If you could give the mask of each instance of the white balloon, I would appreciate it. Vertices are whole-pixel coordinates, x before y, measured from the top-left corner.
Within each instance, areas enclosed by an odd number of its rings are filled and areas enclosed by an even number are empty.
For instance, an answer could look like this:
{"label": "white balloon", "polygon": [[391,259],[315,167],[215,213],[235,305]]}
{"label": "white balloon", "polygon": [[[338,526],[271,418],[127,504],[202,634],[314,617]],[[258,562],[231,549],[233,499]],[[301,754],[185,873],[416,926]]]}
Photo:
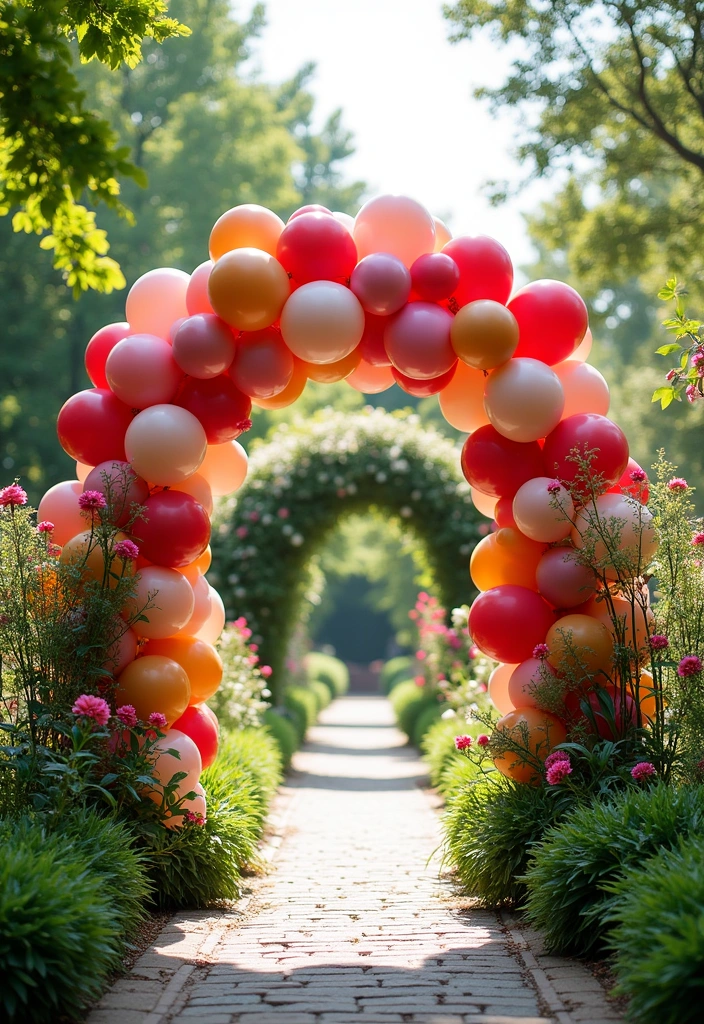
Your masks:
{"label": "white balloon", "polygon": [[562,386],[556,374],[543,362],[532,358],[514,357],[492,371],[486,381],[484,395],[484,407],[491,423],[500,434],[514,441],[521,442],[535,441],[544,437],[556,427],[562,416],[565,401]]}

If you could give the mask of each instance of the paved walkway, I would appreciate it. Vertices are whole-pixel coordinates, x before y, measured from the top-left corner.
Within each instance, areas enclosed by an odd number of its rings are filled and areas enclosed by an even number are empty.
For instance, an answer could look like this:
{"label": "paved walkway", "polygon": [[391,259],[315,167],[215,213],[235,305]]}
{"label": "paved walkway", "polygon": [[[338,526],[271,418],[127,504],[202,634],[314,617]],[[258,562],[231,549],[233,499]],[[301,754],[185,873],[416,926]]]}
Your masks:
{"label": "paved walkway", "polygon": [[88,1018],[89,1024],[269,1024],[334,1024],[356,1020],[366,1024],[595,1024],[620,1019],[609,1006],[599,983],[579,964],[542,956],[534,938],[530,943],[512,920],[467,907],[439,877],[438,822],[431,796],[422,789],[424,766],[393,725],[389,703],[381,697],[351,697],[335,702],[311,732],[279,805],[284,817],[277,828],[282,839],[271,873],[256,883],[248,904],[227,912],[176,915],[127,978],[118,981]]}

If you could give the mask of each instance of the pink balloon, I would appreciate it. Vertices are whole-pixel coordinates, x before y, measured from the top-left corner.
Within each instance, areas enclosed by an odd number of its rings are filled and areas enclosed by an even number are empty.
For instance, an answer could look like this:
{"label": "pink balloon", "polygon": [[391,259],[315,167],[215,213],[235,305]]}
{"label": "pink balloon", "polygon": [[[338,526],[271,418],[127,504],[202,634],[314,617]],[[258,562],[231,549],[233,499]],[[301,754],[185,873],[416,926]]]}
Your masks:
{"label": "pink balloon", "polygon": [[484,405],[488,418],[497,431],[509,439],[522,443],[540,440],[553,430],[560,421],[563,412],[565,401],[561,384],[555,373],[544,363],[532,358],[514,358],[492,371],[486,381],[484,396]]}
{"label": "pink balloon", "polygon": [[[168,785],[172,777],[180,772],[186,772],[186,777],[178,783],[177,794],[183,796],[189,792],[194,791],[202,771],[202,763],[200,753],[194,741],[180,730],[168,729],[163,737],[155,744],[156,758],[151,772],[164,786]],[[175,750],[179,756],[175,756],[168,751]]]}
{"label": "pink balloon", "polygon": [[531,690],[540,683],[548,676],[556,677],[556,672],[546,660],[541,660],[531,657],[515,667],[508,681],[508,697],[515,708],[532,707],[537,707],[536,700]]}
{"label": "pink balloon", "polygon": [[583,509],[576,516],[576,525],[572,531],[572,540],[576,548],[583,548],[590,521],[595,524],[598,517],[603,537],[595,538],[594,559],[600,563],[607,578],[614,580],[619,579],[619,572],[613,561],[614,547],[627,557],[632,566],[634,576],[642,574],[657,550],[659,542],[650,510],[629,496],[612,492],[601,494],[588,508],[587,515]]}
{"label": "pink balloon", "polygon": [[131,504],[143,505],[149,497],[149,485],[135,473],[128,462],[108,460],[95,467],[87,476],[83,486],[84,491],[92,490],[104,494],[112,506],[114,525],[124,526],[132,516]]}
{"label": "pink balloon", "polygon": [[201,473],[195,473],[183,481],[172,486],[172,489],[184,492],[193,496],[203,507],[210,517],[213,511],[213,497],[211,487]]}
{"label": "pink balloon", "polygon": [[554,621],[554,613],[542,597],[533,591],[519,585],[507,584],[495,587],[480,594],[474,601],[470,609],[468,628],[473,640],[482,652],[499,661],[517,664],[531,656],[536,645],[543,642]]}
{"label": "pink balloon", "polygon": [[87,374],[96,388],[108,389],[108,384],[105,374],[105,364],[108,356],[117,343],[127,336],[131,329],[128,322],[119,322],[107,325],[95,333],[88,342],[85,353],[85,365]]}
{"label": "pink balloon", "polygon": [[365,318],[365,326],[359,349],[362,360],[374,366],[390,366],[391,362],[386,351],[384,343],[384,333],[389,322],[386,317],[366,313]]}
{"label": "pink balloon", "polygon": [[577,553],[572,548],[554,547],[545,552],[536,568],[536,580],[539,591],[548,602],[558,609],[569,609],[581,604],[593,596],[596,590],[596,577],[593,570],[579,562]]}
{"label": "pink balloon", "polygon": [[433,218],[421,204],[406,196],[386,194],[373,198],[364,204],[355,218],[354,237],[360,259],[374,252],[388,253],[397,257],[409,268],[420,255],[435,251],[435,223]]}
{"label": "pink balloon", "polygon": [[400,259],[388,253],[378,252],[364,257],[353,270],[350,281],[350,287],[367,313],[384,316],[397,312],[407,302],[411,288],[411,276],[407,268]]}
{"label": "pink balloon", "polygon": [[591,352],[593,341],[593,337],[590,329],[588,327],[583,339],[578,346],[570,356],[570,360],[578,360],[583,362],[587,360]]}
{"label": "pink balloon", "polygon": [[85,480],[90,472],[93,468],[92,466],[84,464],[80,462],[76,462],[76,477],[79,482],[84,483]]}
{"label": "pink balloon", "polygon": [[162,338],[146,334],[132,334],[118,343],[111,351],[106,362],[106,375],[110,389],[121,401],[132,408],[143,409],[153,405],[167,403],[172,400],[184,374],[174,361],[170,344]]}
{"label": "pink balloon", "polygon": [[186,792],[193,792],[195,797],[191,800],[185,800],[181,806],[183,813],[172,814],[164,819],[163,823],[165,827],[171,829],[183,826],[186,812],[201,816],[204,820],[207,816],[207,811],[206,794],[201,784],[197,783],[191,790],[186,790]]}
{"label": "pink balloon", "polygon": [[452,238],[452,233],[445,223],[439,218],[433,217],[436,233],[435,252],[440,252],[443,248]]}
{"label": "pink balloon", "polygon": [[373,365],[362,359],[358,366],[346,379],[347,383],[359,392],[366,394],[373,394],[380,393],[392,387],[395,381],[390,365]]}
{"label": "pink balloon", "polygon": [[459,267],[451,257],[440,252],[421,255],[414,263],[411,268],[411,276],[413,292],[421,300],[433,302],[439,302],[449,298],[459,285],[460,277]]}
{"label": "pink balloon", "polygon": [[236,492],[242,485],[246,477],[248,468],[248,458],[245,450],[238,441],[234,440],[223,444],[207,446],[206,454],[200,467],[200,474],[208,483],[214,496],[224,496]]}
{"label": "pink balloon", "polygon": [[126,317],[133,333],[152,334],[165,339],[169,337],[169,329],[174,321],[181,317],[187,316],[186,294],[190,278],[185,272],[171,268],[161,268],[149,271],[135,281],[128,294],[126,302]]}
{"label": "pink balloon", "polygon": [[205,457],[207,446],[206,434],[198,419],[185,409],[171,405],[162,404],[152,406],[139,413],[132,421],[125,436],[125,452],[136,473],[153,484],[168,486],[181,482],[198,470]]}
{"label": "pink balloon", "polygon": [[39,504],[37,514],[37,522],[50,522],[54,524],[54,529],[52,535],[53,542],[62,546],[73,537],[85,530],[87,525],[87,520],[81,515],[77,500],[84,489],[80,481],[64,481],[53,486],[43,496]]}
{"label": "pink balloon", "polygon": [[539,476],[526,481],[517,491],[513,500],[513,516],[521,532],[531,539],[543,543],[550,543],[562,540],[570,534],[574,517],[574,505],[570,494],[559,482],[548,477]]}
{"label": "pink balloon", "polygon": [[197,638],[203,640],[207,643],[213,644],[217,641],[221,634],[225,624],[225,609],[221,597],[214,588],[210,588],[211,604],[211,612],[208,619],[198,632],[195,634]]}
{"label": "pink balloon", "polygon": [[173,337],[172,350],[174,361],[182,371],[192,377],[207,379],[217,376],[229,368],[234,358],[236,347],[235,336],[230,326],[214,314],[195,314],[183,321]]}
{"label": "pink balloon", "polygon": [[515,706],[508,694],[508,685],[512,674],[516,667],[514,664],[499,664],[492,672],[488,681],[488,694],[494,705],[502,716],[513,710]]}
{"label": "pink balloon", "polygon": [[565,402],[562,418],[581,413],[595,413],[606,416],[610,405],[610,396],[608,384],[603,376],[596,368],[585,362],[577,359],[573,355],[570,359],[556,365],[552,368],[559,379],[563,389]]}
{"label": "pink balloon", "polygon": [[103,666],[116,677],[130,662],[136,658],[138,639],[134,631],[128,628],[125,632],[107,648],[107,657]]}
{"label": "pink balloon", "polygon": [[198,576],[196,580],[190,581],[194,597],[194,610],[188,622],[178,632],[178,636],[195,636],[207,623],[213,610],[212,596],[215,592],[204,576]]}
{"label": "pink balloon", "polygon": [[188,315],[192,316],[201,313],[210,314],[214,313],[208,294],[208,282],[213,265],[213,260],[207,260],[199,265],[192,273],[186,292],[186,304]]}
{"label": "pink balloon", "polygon": [[424,302],[414,302],[406,305],[390,322],[385,332],[384,341],[388,355],[394,367],[406,376],[421,380],[435,378],[449,371],[457,361],[457,356],[450,342],[451,314],[435,304]]}
{"label": "pink balloon", "polygon": [[[187,578],[175,569],[158,566],[147,566],[140,569],[135,579],[136,594],[127,602],[126,610],[130,618],[139,612],[145,616],[147,621],[136,620],[131,625],[137,636],[152,639],[163,639],[173,635],[183,628],[192,616],[195,605],[194,592]],[[150,600],[150,594],[152,607],[146,607]]]}
{"label": "pink balloon", "polygon": [[481,514],[487,518],[493,520],[495,513],[497,501],[496,497],[485,494],[474,487],[470,487],[470,494],[474,505]]}

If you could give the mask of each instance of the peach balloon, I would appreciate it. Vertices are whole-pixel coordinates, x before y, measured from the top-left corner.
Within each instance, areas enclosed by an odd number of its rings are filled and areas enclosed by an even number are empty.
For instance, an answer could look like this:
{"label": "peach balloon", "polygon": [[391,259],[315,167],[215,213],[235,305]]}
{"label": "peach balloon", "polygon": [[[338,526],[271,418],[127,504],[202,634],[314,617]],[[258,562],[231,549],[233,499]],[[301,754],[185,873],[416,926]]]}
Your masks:
{"label": "peach balloon", "polygon": [[191,790],[185,792],[193,792],[193,799],[186,799],[181,806],[182,813],[174,813],[167,816],[163,822],[164,826],[169,829],[180,828],[185,824],[185,816],[188,811],[192,814],[201,816],[203,820],[207,818],[207,805],[205,792],[201,784],[197,783]]}
{"label": "peach balloon", "polygon": [[252,399],[253,406],[266,409],[280,409],[290,406],[298,399],[305,389],[308,379],[307,369],[309,365],[294,356],[294,364],[291,378],[283,389],[273,396],[265,398],[256,397]]}
{"label": "peach balloon", "polygon": [[200,467],[200,474],[208,483],[214,496],[223,496],[236,492],[242,485],[247,475],[248,459],[246,451],[238,441],[234,440],[223,444],[207,446],[206,454]]}
{"label": "peach balloon", "polygon": [[501,303],[487,299],[479,299],[462,306],[453,320],[450,339],[452,345],[460,360],[476,370],[489,370],[499,366],[511,359],[518,345],[519,337],[518,324],[513,314]]}
{"label": "peach balloon", "polygon": [[388,390],[395,382],[391,367],[385,366],[373,365],[362,359],[355,370],[346,378],[347,383],[356,390],[364,394],[376,394]]}
{"label": "peach balloon", "polygon": [[509,584],[524,587],[536,592],[536,568],[546,547],[525,537],[517,530],[507,527],[495,532],[482,539],[473,550],[470,562],[470,575],[476,587],[481,591],[491,590],[495,587]]}
{"label": "peach balloon", "polygon": [[615,594],[610,597],[611,607],[606,599],[598,600],[599,594],[591,599],[586,607],[585,612],[604,624],[616,643],[625,642],[627,646],[641,654],[650,654],[649,635],[652,628],[653,614],[649,608],[644,608],[636,602],[633,606],[626,597]]}
{"label": "peach balloon", "polygon": [[283,221],[274,213],[265,207],[255,204],[242,204],[227,211],[219,217],[212,229],[209,241],[209,251],[212,260],[217,261],[226,253],[232,250],[244,248],[255,248],[275,256],[279,237],[284,227]]}
{"label": "peach balloon", "polygon": [[[155,745],[156,758],[151,772],[163,786],[167,786],[176,773],[186,772],[186,777],[178,783],[176,793],[179,798],[196,791],[202,771],[202,760],[197,746],[191,738],[179,730],[169,728]],[[178,756],[168,752],[176,751]],[[156,799],[161,795],[156,791]]]}
{"label": "peach balloon", "polygon": [[557,481],[548,477],[534,477],[519,488],[513,500],[513,515],[519,529],[528,537],[542,543],[551,543],[559,541],[567,537],[572,529],[572,521],[575,515],[573,502],[570,493]]}
{"label": "peach balloon", "polygon": [[639,693],[638,691],[641,715],[648,722],[654,721],[657,711],[657,704],[653,677],[651,672],[642,669],[639,680]]}
{"label": "peach balloon", "polygon": [[307,362],[323,364],[336,362],[348,355],[358,346],[364,332],[365,324],[364,311],[359,301],[349,288],[335,282],[320,280],[304,284],[291,295],[283,309],[281,316],[281,331],[284,340],[294,355]]}
{"label": "peach balloon", "polygon": [[[140,613],[146,617],[147,621],[135,620],[131,625],[135,633],[140,637],[157,639],[171,636],[183,627],[192,616],[195,604],[193,589],[185,576],[173,569],[157,566],[148,566],[140,569],[136,579],[136,592],[133,598],[128,600],[125,610],[129,618]],[[153,607],[146,607],[149,602]]]}
{"label": "peach balloon", "polygon": [[133,408],[142,409],[159,404],[170,403],[185,375],[174,360],[171,343],[158,336],[146,334],[132,334],[116,344],[107,357],[105,372],[110,390],[123,402]]}
{"label": "peach balloon", "polygon": [[219,655],[212,645],[194,636],[180,636],[159,640],[153,640],[148,643],[145,651],[145,655],[158,655],[175,661],[182,667],[188,677],[190,688],[190,704],[198,704],[210,698],[219,687],[223,673],[223,665]]}
{"label": "peach balloon", "polygon": [[194,598],[194,610],[188,621],[178,632],[178,636],[191,636],[196,634],[205,624],[208,620],[212,611],[212,589],[203,574],[196,573],[195,579],[189,572],[182,573],[188,580],[192,587]]}
{"label": "peach balloon", "polygon": [[214,266],[209,277],[208,288],[209,299],[216,314],[233,327],[245,331],[256,331],[269,327],[278,319],[290,293],[290,283],[287,273],[275,257],[264,251],[256,248],[239,248],[225,254]]}
{"label": "peach balloon", "polygon": [[445,245],[452,239],[452,233],[444,222],[440,219],[436,217],[433,217],[435,228],[435,252],[440,252]]}
{"label": "peach balloon", "polygon": [[373,252],[389,253],[398,257],[409,269],[419,256],[435,250],[436,237],[434,219],[420,203],[406,196],[387,194],[372,198],[363,205],[356,217],[353,235],[360,260]]}
{"label": "peach balloon", "polygon": [[502,716],[515,709],[515,705],[508,696],[508,683],[516,667],[515,665],[505,664],[499,664],[492,672],[488,681],[488,694],[494,705]]}
{"label": "peach balloon", "polygon": [[333,363],[324,364],[304,363],[306,376],[311,380],[321,383],[335,383],[348,377],[358,367],[361,359],[359,346],[342,359]]}
{"label": "peach balloon", "polygon": [[79,462],[76,462],[76,477],[79,482],[83,483],[88,475],[94,467],[88,466],[83,464]]}
{"label": "peach balloon", "polygon": [[559,379],[564,392],[565,404],[562,418],[582,413],[595,413],[606,416],[610,405],[610,396],[608,384],[603,376],[596,368],[585,362],[578,360],[573,357],[552,367],[552,369]]}
{"label": "peach balloon", "polygon": [[213,496],[210,486],[208,482],[201,473],[196,472],[178,483],[171,485],[171,489],[189,494],[195,498],[204,508],[209,516],[213,513]]}
{"label": "peach balloon", "polygon": [[535,688],[550,678],[556,677],[556,673],[552,666],[545,659],[530,658],[515,667],[508,682],[508,699],[515,708],[537,707],[535,693]]}
{"label": "peach balloon", "polygon": [[208,296],[208,282],[213,265],[213,260],[207,260],[199,265],[192,273],[186,293],[186,304],[189,317],[199,313],[206,313],[210,314],[214,312]]}
{"label": "peach balloon", "polygon": [[211,587],[211,600],[212,610],[209,618],[201,629],[197,632],[196,637],[210,644],[214,644],[220,636],[225,624],[225,610],[222,599],[216,590]]}
{"label": "peach balloon", "polygon": [[500,434],[514,441],[526,443],[543,438],[555,428],[561,419],[565,403],[563,390],[557,375],[543,362],[530,358],[518,358],[514,357],[493,371],[486,380],[484,396],[484,406],[490,422]]}
{"label": "peach balloon", "polygon": [[346,213],[338,211],[334,211],[332,216],[348,230],[351,235],[353,235],[355,222],[354,217]]}
{"label": "peach balloon", "polygon": [[489,423],[483,400],[486,377],[482,370],[473,369],[460,360],[457,364],[455,373],[451,381],[438,395],[440,410],[449,424],[459,430],[469,433]]}
{"label": "peach balloon", "polygon": [[[530,707],[524,707],[508,713],[496,723],[495,731],[507,733],[515,742],[523,745],[525,729],[527,732],[527,750],[533,757],[543,761],[554,747],[564,742],[566,738],[566,730],[564,725],[555,715]],[[541,776],[538,770],[529,763],[523,762],[518,754],[508,751],[504,754],[494,757],[494,764],[498,771],[517,782],[535,784],[540,781]]]}
{"label": "peach balloon", "polygon": [[494,496],[487,495],[473,487],[470,487],[470,494],[473,504],[482,515],[492,520],[494,519],[497,500]]}
{"label": "peach balloon", "polygon": [[63,481],[52,486],[44,495],[40,501],[37,513],[37,522],[47,521],[54,524],[54,529],[51,536],[53,542],[61,546],[73,537],[85,530],[88,521],[82,516],[78,504],[78,498],[84,489],[80,481]]}
{"label": "peach balloon", "polygon": [[125,435],[125,450],[127,458],[137,475],[159,486],[172,486],[185,480],[198,470],[206,455],[207,445],[206,434],[199,420],[187,410],[174,405],[160,404],[149,407],[137,414],[130,424]]}
{"label": "peach balloon", "polygon": [[584,337],[576,349],[571,354],[569,359],[573,361],[576,360],[584,362],[587,360],[591,352],[593,341],[591,330],[588,327]]}
{"label": "peach balloon", "polygon": [[[108,589],[114,589],[119,581],[114,577],[133,576],[135,572],[135,562],[131,559],[112,556],[108,575],[105,570],[105,559],[102,547],[93,533],[89,530],[81,532],[64,543],[59,560],[64,564],[76,564],[82,567],[81,577],[85,581],[92,579],[107,583]],[[114,543],[128,539],[125,533],[115,532]]]}
{"label": "peach balloon", "polygon": [[[642,574],[658,548],[658,541],[653,522],[653,516],[646,506],[623,494],[605,493],[597,498],[592,508],[577,515],[576,525],[572,531],[572,540],[576,548],[582,548],[590,530],[589,521],[598,517],[600,534],[608,539],[597,538],[594,545],[595,564],[599,565],[607,578],[616,581],[619,577],[619,561],[621,574],[633,578]],[[620,552],[620,558],[615,553]]]}
{"label": "peach balloon", "polygon": [[139,719],[146,721],[152,713],[157,712],[166,716],[168,726],[178,719],[188,706],[191,694],[189,681],[185,669],[170,657],[147,655],[139,657],[128,665],[119,675],[115,701],[117,706],[128,704],[134,707]]}
{"label": "peach balloon", "polygon": [[187,316],[186,293],[190,279],[189,275],[180,270],[171,268],[162,268],[149,271],[136,280],[128,294],[126,302],[126,319],[130,325],[130,332],[134,334],[151,334],[168,340],[170,327],[176,319]]}
{"label": "peach balloon", "polygon": [[604,624],[591,616],[582,614],[569,614],[558,619],[549,630],[545,641],[549,649],[548,661],[560,673],[570,673],[583,682],[590,680],[599,673],[610,675],[614,648],[612,637]]}
{"label": "peach balloon", "polygon": [[205,575],[209,568],[212,560],[212,555],[210,546],[209,544],[205,551],[194,561],[183,567],[176,567],[178,571],[187,577],[193,587],[199,578]]}
{"label": "peach balloon", "polygon": [[124,623],[120,622],[120,626],[124,631],[106,650],[106,660],[102,666],[117,677],[125,667],[136,658],[138,640],[136,635],[132,629],[124,629]]}

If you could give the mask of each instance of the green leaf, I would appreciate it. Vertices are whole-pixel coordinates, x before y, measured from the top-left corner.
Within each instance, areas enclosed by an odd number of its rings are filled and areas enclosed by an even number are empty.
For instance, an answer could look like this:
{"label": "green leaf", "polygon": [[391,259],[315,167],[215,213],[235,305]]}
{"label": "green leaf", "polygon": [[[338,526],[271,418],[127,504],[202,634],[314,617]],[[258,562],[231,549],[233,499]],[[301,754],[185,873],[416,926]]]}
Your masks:
{"label": "green leaf", "polygon": [[667,408],[672,402],[675,396],[675,389],[670,386],[661,386],[654,391],[651,401],[654,402],[660,401],[662,410]]}
{"label": "green leaf", "polygon": [[677,343],[669,343],[659,347],[656,351],[656,354],[666,356],[681,350],[682,346]]}

